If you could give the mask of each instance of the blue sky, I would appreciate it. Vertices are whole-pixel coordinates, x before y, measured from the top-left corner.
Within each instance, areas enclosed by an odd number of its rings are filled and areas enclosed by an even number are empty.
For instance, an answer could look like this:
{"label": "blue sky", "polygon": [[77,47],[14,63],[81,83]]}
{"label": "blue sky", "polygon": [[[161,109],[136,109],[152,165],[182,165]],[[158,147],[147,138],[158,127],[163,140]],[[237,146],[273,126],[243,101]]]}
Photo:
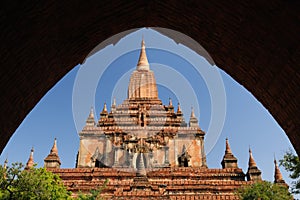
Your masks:
{"label": "blue sky", "polygon": [[[63,168],[74,168],[79,142],[78,133],[83,126],[88,115],[91,105],[95,110],[95,115],[97,119],[105,101],[109,106],[114,96],[119,104],[126,98],[128,81],[130,74],[137,64],[141,40],[143,36],[146,43],[148,59],[156,77],[160,97],[165,105],[171,96],[176,109],[179,100],[187,123],[193,106],[198,117],[200,126],[206,133],[205,145],[208,165],[209,168],[221,168],[221,162],[225,148],[225,138],[228,137],[233,153],[238,159],[238,164],[246,173],[248,162],[248,150],[250,145],[257,164],[262,171],[263,179],[273,181],[274,166],[273,161],[275,154],[277,159],[282,158],[285,151],[290,148],[294,150],[284,132],[266,109],[242,86],[223,71],[211,65],[201,56],[181,44],[177,44],[173,40],[150,29],[141,29],[128,35],[114,45],[109,45],[89,58],[82,64],[76,66],[46,94],[24,120],[12,137],[2,153],[0,159],[1,164],[7,158],[10,163],[19,161],[26,164],[31,147],[35,148],[34,159],[38,166],[43,166],[43,160],[49,153],[55,136],[58,140],[58,149]],[[283,168],[280,168],[286,181],[289,182],[288,175]]]}

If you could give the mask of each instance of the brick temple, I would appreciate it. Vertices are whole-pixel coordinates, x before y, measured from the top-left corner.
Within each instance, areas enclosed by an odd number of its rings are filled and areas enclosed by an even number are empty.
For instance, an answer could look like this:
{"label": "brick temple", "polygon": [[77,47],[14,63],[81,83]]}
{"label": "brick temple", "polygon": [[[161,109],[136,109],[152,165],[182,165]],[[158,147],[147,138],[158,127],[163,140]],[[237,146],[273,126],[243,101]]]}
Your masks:
{"label": "brick temple", "polygon": [[[246,173],[237,165],[237,159],[233,154],[227,138],[225,142],[225,153],[221,163],[222,169],[208,169],[206,162],[206,156],[204,148],[204,141],[205,133],[200,127],[197,119],[192,108],[188,124],[185,120],[179,103],[175,109],[170,98],[168,105],[164,105],[159,98],[155,77],[150,68],[146,53],[145,44],[143,40],[137,66],[130,78],[127,98],[118,106],[114,100],[109,110],[105,103],[97,123],[92,108],[83,129],[79,134],[80,141],[76,164],[76,168],[70,169],[60,169],[61,162],[58,153],[56,139],[49,155],[45,159],[45,168],[59,175],[68,189],[76,196],[77,191],[85,192],[102,187],[106,180],[108,181],[101,194],[105,199],[239,199],[235,194],[236,189],[248,184],[252,184],[256,181],[261,181],[261,172],[257,166],[250,149],[248,168]],[[276,162],[274,160],[275,168],[274,183],[285,184]],[[33,165],[33,149],[26,167],[28,168]]]}

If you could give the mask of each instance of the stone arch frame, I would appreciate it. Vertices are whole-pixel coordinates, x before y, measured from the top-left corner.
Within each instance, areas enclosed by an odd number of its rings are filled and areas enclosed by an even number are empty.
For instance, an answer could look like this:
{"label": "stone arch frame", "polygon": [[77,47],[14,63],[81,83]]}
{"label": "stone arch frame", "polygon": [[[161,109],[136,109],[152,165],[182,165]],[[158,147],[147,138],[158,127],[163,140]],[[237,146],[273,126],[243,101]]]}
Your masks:
{"label": "stone arch frame", "polygon": [[[253,94],[269,111],[286,133],[298,154],[300,153],[300,141],[297,134],[300,128],[299,111],[300,96],[299,92],[300,78],[300,25],[300,1],[285,1],[275,0],[271,2],[256,0],[247,2],[197,1],[190,3],[175,0],[165,1],[154,0],[132,2],[114,1],[116,2],[103,1],[92,3],[57,2],[53,1],[41,2],[34,5],[27,2],[9,3],[1,5],[0,20],[1,33],[0,38],[2,47],[0,51],[1,65],[0,132],[1,139],[0,144],[1,152],[16,129],[26,116],[48,90],[76,65],[83,62],[88,53],[98,44],[113,35],[133,28],[146,27],[163,27],[178,31],[191,37],[202,45],[211,55],[218,67],[224,70]],[[184,44],[192,48],[193,44]]]}

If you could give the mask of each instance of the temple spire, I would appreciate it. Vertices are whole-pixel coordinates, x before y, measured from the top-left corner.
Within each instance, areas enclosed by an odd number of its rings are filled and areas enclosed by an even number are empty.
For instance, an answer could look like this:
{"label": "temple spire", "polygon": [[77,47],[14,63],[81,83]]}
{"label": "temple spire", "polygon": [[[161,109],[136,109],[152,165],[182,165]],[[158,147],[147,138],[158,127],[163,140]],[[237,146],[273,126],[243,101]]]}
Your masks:
{"label": "temple spire", "polygon": [[107,106],[105,102],[104,105],[102,112],[107,112]]}
{"label": "temple spire", "polygon": [[44,166],[47,168],[60,168],[61,163],[60,160],[59,156],[58,155],[57,143],[57,139],[55,137],[53,145],[48,156],[44,159]]}
{"label": "temple spire", "polygon": [[141,45],[141,49],[139,58],[137,66],[137,70],[147,70],[151,69],[149,67],[149,63],[147,58],[145,44],[144,39],[142,39]]}
{"label": "temple spire", "polygon": [[8,161],[7,157],[4,162],[3,169],[4,169],[3,176],[5,180],[7,177],[7,170],[6,172],[7,169]]}
{"label": "temple spire", "polygon": [[112,113],[115,112],[116,108],[116,99],[114,96],[113,101],[111,105],[111,109],[110,114],[114,114]]}
{"label": "temple spire", "polygon": [[282,175],[278,166],[277,163],[276,159],[274,158],[275,173],[274,174],[274,183],[278,183],[285,184],[285,180],[284,182]]}
{"label": "temple spire", "polygon": [[251,167],[256,167],[257,166],[255,161],[253,157],[251,149],[249,147],[249,159],[248,166]]}
{"label": "temple spire", "polygon": [[228,138],[226,138],[226,148],[225,152],[226,154],[231,153],[232,155],[232,153],[229,143]]}
{"label": "temple spire", "polygon": [[177,113],[181,113],[181,111],[180,102],[179,104],[178,102]]}
{"label": "temple spire", "polygon": [[230,147],[229,143],[228,138],[226,138],[225,147],[225,153],[223,159],[221,163],[223,169],[226,168],[238,168],[237,159],[233,154]]}
{"label": "temple spire", "polygon": [[169,96],[169,101],[168,110],[173,113],[174,111],[174,107],[172,101],[172,100]]}
{"label": "temple spire", "polygon": [[4,162],[3,168],[6,169],[7,169],[8,159],[6,158]]}
{"label": "temple spire", "polygon": [[187,122],[186,124],[185,120],[183,116],[183,112],[182,114],[180,103],[178,101],[177,111],[176,116],[177,114],[178,119],[180,119],[180,126],[182,127],[186,127],[187,126]]}
{"label": "temple spire", "polygon": [[104,105],[102,112],[100,113],[100,117],[103,118],[107,118],[108,115],[107,106],[105,102]]}
{"label": "temple spire", "polygon": [[194,108],[192,106],[191,109],[191,116],[189,117],[194,118],[195,118]]}
{"label": "temple spire", "polygon": [[95,126],[95,122],[94,113],[93,107],[91,107],[89,115],[86,121],[86,125],[89,126]]}
{"label": "temple spire", "polygon": [[33,167],[34,166],[34,162],[33,155],[34,151],[33,147],[32,147],[29,158],[26,164],[25,169],[26,170],[27,170]]}
{"label": "temple spire", "polygon": [[54,143],[50,151],[50,154],[54,154],[58,155],[57,144],[57,140],[55,137],[54,142]]}
{"label": "temple spire", "polygon": [[247,180],[250,181],[258,181],[262,180],[261,175],[261,171],[259,170],[253,157],[251,149],[249,147],[249,155],[248,170],[246,176],[247,176]]}
{"label": "temple spire", "polygon": [[87,118],[94,119],[94,111],[92,106],[90,110],[89,117]]}
{"label": "temple spire", "polygon": [[116,105],[116,98],[114,96],[112,106],[115,107]]}
{"label": "temple spire", "polygon": [[199,127],[198,123],[198,119],[196,117],[194,112],[194,108],[192,106],[191,111],[191,113],[189,122],[189,126],[192,127]]}
{"label": "temple spire", "polygon": [[171,97],[170,99],[169,97],[169,106],[173,106],[172,101]]}
{"label": "temple spire", "polygon": [[150,70],[150,68],[147,57],[146,52],[145,43],[143,39],[142,42],[142,46],[140,51],[140,55],[137,66],[136,68],[131,75],[128,88],[128,99],[133,100],[149,100],[153,101],[150,103],[160,103],[158,97],[158,93],[154,72]]}

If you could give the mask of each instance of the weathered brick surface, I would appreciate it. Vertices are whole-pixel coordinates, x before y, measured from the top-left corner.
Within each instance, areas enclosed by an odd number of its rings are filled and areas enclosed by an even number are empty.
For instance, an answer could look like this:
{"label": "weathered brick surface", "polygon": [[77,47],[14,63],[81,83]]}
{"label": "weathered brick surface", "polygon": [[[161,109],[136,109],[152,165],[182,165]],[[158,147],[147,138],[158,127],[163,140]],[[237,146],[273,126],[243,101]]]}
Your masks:
{"label": "weathered brick surface", "polygon": [[92,189],[96,189],[102,186],[107,178],[108,182],[102,194],[105,199],[129,199],[133,198],[142,199],[208,199],[238,199],[235,195],[236,189],[248,184],[254,183],[250,181],[245,181],[245,175],[241,169],[236,168],[220,169],[194,168],[188,167],[184,168],[178,167],[174,168],[164,168],[153,171],[148,171],[147,175],[149,183],[147,188],[142,190],[134,188],[135,182],[135,173],[129,169],[123,169],[126,171],[118,171],[112,168],[88,168],[66,169],[48,169],[51,171],[59,175],[62,179],[67,188],[75,194],[77,191],[87,192]]}
{"label": "weathered brick surface", "polygon": [[157,26],[168,28],[179,31],[191,37],[200,43],[210,54],[217,65],[250,91],[270,112],[285,131],[299,154],[300,152],[300,141],[297,135],[299,131],[299,109],[300,95],[299,91],[300,79],[299,67],[300,59],[300,15],[300,8],[299,1],[262,1],[258,0],[237,2],[233,1],[201,1],[189,2],[172,0],[168,1],[155,1],[98,1],[94,2],[46,1],[36,3],[22,2],[3,2],[0,9],[1,72],[0,81],[1,95],[0,104],[1,108],[0,121],[1,133],[0,149],[2,150],[13,133],[21,122],[46,92],[72,68],[83,60],[95,46],[109,37],[120,32],[133,28]]}

